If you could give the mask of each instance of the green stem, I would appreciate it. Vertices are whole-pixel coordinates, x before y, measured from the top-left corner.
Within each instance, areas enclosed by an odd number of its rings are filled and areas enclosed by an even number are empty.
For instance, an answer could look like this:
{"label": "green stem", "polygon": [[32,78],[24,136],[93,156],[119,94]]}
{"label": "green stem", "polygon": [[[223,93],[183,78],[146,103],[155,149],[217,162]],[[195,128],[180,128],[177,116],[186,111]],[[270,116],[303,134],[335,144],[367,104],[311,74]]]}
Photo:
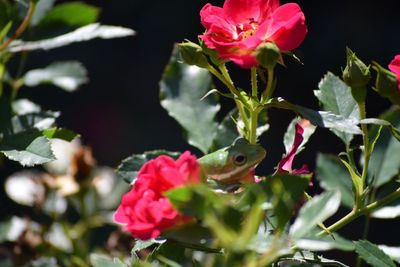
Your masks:
{"label": "green stem", "polygon": [[[385,197],[366,206],[366,207],[356,210],[352,210],[351,212],[341,219],[327,228],[330,233],[338,231],[340,229],[360,216],[369,214],[378,209],[386,205],[399,198],[400,198],[400,188],[397,189],[397,190]],[[326,231],[322,231],[317,235],[322,235],[326,233]]]}
{"label": "green stem", "polygon": [[251,118],[250,125],[250,130],[249,143],[252,144],[256,144],[257,142],[257,135],[258,119],[259,111],[257,110],[250,112],[250,120]]}
{"label": "green stem", "polygon": [[235,96],[247,107],[248,105],[246,99],[240,93],[236,88],[233,83],[226,71],[226,68],[224,67],[220,67],[220,70],[224,69],[225,75],[223,75],[212,66],[209,66],[208,69],[213,75],[217,78],[229,89],[231,93]]}
{"label": "green stem", "polygon": [[[370,149],[369,138],[368,129],[367,125],[363,124],[361,126],[363,134],[364,154],[364,164],[361,178],[363,191],[365,187],[366,186],[366,182],[368,170],[370,157]],[[360,103],[362,104],[359,104],[360,111],[360,115],[361,119],[365,119],[366,117],[365,103]]]}
{"label": "green stem", "polygon": [[19,38],[24,31],[25,31],[29,24],[36,9],[37,3],[37,1],[30,1],[29,3],[29,7],[26,15],[24,19],[16,31],[7,41],[0,45],[0,52],[5,50],[15,39]]}
{"label": "green stem", "polygon": [[251,78],[252,94],[253,98],[257,99],[258,97],[258,91],[257,74],[257,69],[258,68],[254,67],[252,68],[251,69]]}
{"label": "green stem", "polygon": [[[5,63],[1,62],[0,63],[0,96],[2,96],[3,92],[3,82],[6,68],[5,67]],[[2,61],[1,58],[0,60]]]}
{"label": "green stem", "polygon": [[262,103],[266,103],[271,97],[273,93],[274,87],[273,89],[274,77],[274,68],[270,68],[268,69],[267,70],[268,77],[267,80],[267,85],[265,90],[262,95],[262,100],[261,98]]}

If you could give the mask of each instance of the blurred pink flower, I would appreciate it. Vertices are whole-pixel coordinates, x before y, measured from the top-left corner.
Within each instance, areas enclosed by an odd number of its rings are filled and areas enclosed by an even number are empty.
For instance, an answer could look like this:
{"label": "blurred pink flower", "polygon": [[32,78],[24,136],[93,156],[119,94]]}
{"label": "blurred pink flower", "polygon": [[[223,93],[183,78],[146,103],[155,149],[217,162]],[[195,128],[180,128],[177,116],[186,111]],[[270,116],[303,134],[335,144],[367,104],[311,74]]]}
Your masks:
{"label": "blurred pink flower", "polygon": [[168,156],[161,156],[144,164],[139,171],[138,176],[131,190],[122,197],[121,203],[114,215],[114,220],[118,223],[125,225],[125,230],[129,232],[136,238],[143,240],[154,238],[160,235],[162,231],[181,224],[191,218],[179,214],[173,207],[169,200],[162,194],[167,191],[191,183],[198,183],[200,180],[200,167],[195,156],[191,155],[190,152],[184,152],[176,161]]}

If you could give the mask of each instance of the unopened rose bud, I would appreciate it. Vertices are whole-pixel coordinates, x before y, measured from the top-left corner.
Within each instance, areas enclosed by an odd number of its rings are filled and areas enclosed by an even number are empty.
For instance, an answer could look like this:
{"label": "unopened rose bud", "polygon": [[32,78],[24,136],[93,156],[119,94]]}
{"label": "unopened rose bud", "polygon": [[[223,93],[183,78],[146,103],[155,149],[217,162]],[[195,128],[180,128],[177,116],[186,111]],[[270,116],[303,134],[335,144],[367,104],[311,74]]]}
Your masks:
{"label": "unopened rose bud", "polygon": [[192,42],[186,42],[179,44],[179,47],[183,61],[187,64],[190,65],[194,65],[203,68],[207,68],[209,65],[208,61],[202,50],[201,46]]}
{"label": "unopened rose bud", "polygon": [[259,46],[256,53],[256,57],[258,64],[268,69],[273,69],[276,65],[281,59],[281,53],[279,49],[276,45],[275,43],[269,42]]}
{"label": "unopened rose bud", "polygon": [[363,63],[355,54],[351,49],[347,48],[346,50],[347,56],[347,63],[346,67],[343,72],[342,76],[344,81],[352,88],[352,93],[357,102],[361,102],[365,101],[366,93],[366,87],[369,82],[371,78],[370,67]]}
{"label": "unopened rose bud", "polygon": [[373,61],[373,68],[377,73],[377,77],[375,87],[374,89],[382,96],[388,99],[393,103],[400,106],[400,95],[398,87],[398,83],[397,79],[396,74],[386,69],[377,63]]}

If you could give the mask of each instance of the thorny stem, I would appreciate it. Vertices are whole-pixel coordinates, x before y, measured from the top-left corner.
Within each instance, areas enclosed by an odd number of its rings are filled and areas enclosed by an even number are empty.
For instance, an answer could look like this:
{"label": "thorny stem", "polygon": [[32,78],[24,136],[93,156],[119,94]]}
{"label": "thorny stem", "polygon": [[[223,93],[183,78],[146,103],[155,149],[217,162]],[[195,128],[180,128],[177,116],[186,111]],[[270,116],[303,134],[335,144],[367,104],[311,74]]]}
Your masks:
{"label": "thorny stem", "polygon": [[[399,198],[400,198],[400,188],[397,189],[397,190],[385,197],[368,205],[365,207],[358,209],[354,209],[348,214],[338,221],[327,228],[330,233],[338,231],[340,229],[345,226],[352,221],[361,216],[369,214],[378,209],[386,205]],[[320,236],[326,233],[326,231],[321,231],[318,235]]]}
{"label": "thorny stem", "polygon": [[12,36],[6,41],[2,44],[0,46],[0,52],[5,50],[10,44],[12,42],[16,39],[25,31],[29,24],[35,11],[37,5],[36,1],[30,1],[28,10],[26,15],[24,19],[18,28]]}
{"label": "thorny stem", "polygon": [[255,67],[251,68],[251,79],[252,93],[252,97],[256,99],[257,99],[258,95],[258,91],[257,76],[257,69],[258,68]]}
{"label": "thorny stem", "polygon": [[271,97],[273,93],[274,74],[274,68],[269,68],[271,69],[267,69],[267,74],[268,76],[267,81],[267,85],[265,91],[263,92],[262,99],[262,103],[266,103]]}
{"label": "thorny stem", "polygon": [[[362,172],[361,180],[362,184],[362,187],[363,191],[366,185],[366,180],[368,171],[370,156],[371,151],[370,150],[369,138],[367,125],[363,124],[361,126],[363,134],[364,152],[364,164]],[[366,119],[365,103],[361,103],[359,106],[360,110],[360,115],[361,119]]]}

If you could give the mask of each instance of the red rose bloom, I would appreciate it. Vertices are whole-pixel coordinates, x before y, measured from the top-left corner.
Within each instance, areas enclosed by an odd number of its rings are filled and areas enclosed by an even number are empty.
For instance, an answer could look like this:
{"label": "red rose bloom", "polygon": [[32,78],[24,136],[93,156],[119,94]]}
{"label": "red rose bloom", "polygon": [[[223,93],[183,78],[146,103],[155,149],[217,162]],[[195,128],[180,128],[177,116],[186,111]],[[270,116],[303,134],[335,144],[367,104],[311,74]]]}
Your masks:
{"label": "red rose bloom", "polygon": [[397,76],[398,85],[399,91],[400,89],[400,55],[396,55],[394,59],[393,59],[389,65],[389,69]]}
{"label": "red rose bloom", "polygon": [[257,65],[256,59],[253,53],[259,45],[265,42],[275,42],[281,51],[288,51],[297,48],[303,41],[307,32],[307,28],[304,15],[299,6],[294,3],[290,3],[280,6],[279,0],[226,0],[222,8],[214,6],[208,3],[202,9],[200,13],[201,18],[201,22],[206,29],[205,34],[199,37],[205,42],[207,47],[217,50],[221,58],[231,60],[244,68],[249,68]]}
{"label": "red rose bloom", "polygon": [[200,167],[195,157],[188,152],[184,152],[176,161],[168,156],[161,156],[144,164],[139,171],[137,178],[131,190],[122,197],[121,203],[114,215],[114,221],[125,225],[125,230],[129,232],[136,238],[143,240],[154,238],[160,235],[162,231],[184,222],[188,219],[176,211],[163,193],[171,189],[191,183],[198,183],[200,179]]}

